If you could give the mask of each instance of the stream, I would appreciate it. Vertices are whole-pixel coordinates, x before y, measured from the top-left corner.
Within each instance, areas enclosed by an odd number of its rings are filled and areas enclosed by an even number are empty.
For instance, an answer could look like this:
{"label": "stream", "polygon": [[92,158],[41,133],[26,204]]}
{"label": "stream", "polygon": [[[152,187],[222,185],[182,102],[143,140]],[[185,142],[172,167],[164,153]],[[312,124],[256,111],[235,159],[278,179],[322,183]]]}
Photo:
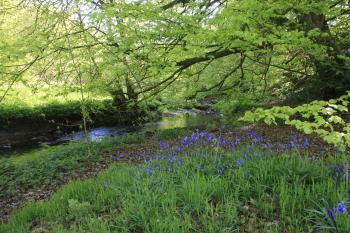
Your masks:
{"label": "stream", "polygon": [[[163,114],[159,121],[145,123],[140,126],[111,126],[91,128],[87,133],[87,136],[93,141],[98,141],[106,137],[119,137],[125,133],[134,132],[151,132],[159,130],[164,130],[168,129],[196,127],[200,128],[210,125],[218,126],[222,121],[222,116],[209,111],[182,109],[171,111]],[[75,131],[64,134],[62,133],[43,132],[34,135],[30,132],[21,133],[19,137],[16,141],[9,141],[5,143],[0,143],[0,155],[5,156],[9,156],[14,154],[27,152],[44,146],[50,146],[68,143],[72,141],[76,141],[84,139],[86,135],[83,131]]]}

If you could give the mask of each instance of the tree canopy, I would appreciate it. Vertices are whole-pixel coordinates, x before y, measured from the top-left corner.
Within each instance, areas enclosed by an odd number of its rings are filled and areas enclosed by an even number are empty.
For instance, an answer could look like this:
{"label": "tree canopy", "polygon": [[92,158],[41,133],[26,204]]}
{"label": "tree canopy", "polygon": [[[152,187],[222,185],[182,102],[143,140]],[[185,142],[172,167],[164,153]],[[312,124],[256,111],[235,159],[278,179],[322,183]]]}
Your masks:
{"label": "tree canopy", "polygon": [[6,0],[0,7],[0,47],[1,51],[0,66],[1,82],[10,88],[13,83],[21,80],[36,85],[44,82],[48,84],[63,83],[73,87],[78,86],[89,89],[97,88],[113,94],[118,104],[141,101],[160,94],[180,99],[204,98],[210,96],[225,100],[239,99],[241,95],[257,100],[278,100],[302,103],[317,99],[327,99],[339,97],[350,89],[350,2],[346,0],[300,0],[296,1],[268,0],[195,0],[153,1],[75,0],[68,1],[40,0],[26,0],[22,1]]}

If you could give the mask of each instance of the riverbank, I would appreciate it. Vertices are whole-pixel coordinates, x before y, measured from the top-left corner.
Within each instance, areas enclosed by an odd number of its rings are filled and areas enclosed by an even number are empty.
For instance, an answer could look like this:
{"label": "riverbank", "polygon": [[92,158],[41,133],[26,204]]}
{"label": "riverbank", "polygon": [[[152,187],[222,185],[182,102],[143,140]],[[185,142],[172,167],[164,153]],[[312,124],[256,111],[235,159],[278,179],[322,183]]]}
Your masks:
{"label": "riverbank", "polygon": [[[80,102],[66,102],[59,104],[51,104],[43,106],[23,108],[15,108],[6,106],[0,107],[0,155],[15,150],[19,151],[38,147],[41,144],[47,144],[52,145],[59,144],[59,139],[73,132],[78,132],[83,130],[83,118]],[[146,121],[154,120],[160,117],[159,112],[148,112],[141,109],[128,112],[121,112],[116,109],[111,100],[94,100],[86,103],[86,110],[89,114],[86,121],[88,129],[102,126],[106,127],[113,126],[126,127],[124,126],[136,125]]]}
{"label": "riverbank", "polygon": [[[99,172],[107,168],[115,162],[120,163],[127,163],[131,165],[142,162],[145,158],[148,159],[154,158],[159,155],[162,143],[171,144],[175,144],[177,139],[191,136],[191,129],[183,129],[171,129],[158,131],[126,134],[120,137],[108,137],[99,141],[91,142],[87,145],[85,141],[74,142],[66,145],[62,145],[44,149],[1,160],[0,171],[1,177],[0,190],[1,188],[0,206],[2,211],[1,215],[5,220],[11,211],[20,207],[28,201],[46,199],[61,186],[72,180],[83,179],[94,176]],[[306,136],[292,131],[289,127],[270,128],[261,126],[252,128],[248,126],[237,128],[214,128],[209,131],[212,141],[222,140],[222,143],[232,143],[236,146],[244,147],[250,145],[263,141],[265,147],[277,154],[293,152],[297,152],[301,155],[306,155],[311,158],[322,157],[336,152],[330,149],[332,148],[324,147],[321,141],[316,138]]]}
{"label": "riverbank", "polygon": [[[336,229],[332,217],[327,215],[327,210],[331,208],[336,219],[336,227],[344,232],[349,230],[350,222],[347,214],[333,210],[342,200],[347,206],[349,192],[347,184],[346,171],[347,158],[341,154],[337,154],[320,146],[316,138],[308,138],[287,128],[275,129],[272,133],[265,128],[249,128],[231,129],[224,126],[210,131],[170,131],[150,137],[132,135],[117,144],[106,143],[97,154],[100,159],[92,167],[103,170],[110,167],[95,178],[79,181],[87,177],[96,175],[97,171],[90,171],[88,166],[84,177],[81,172],[71,176],[74,182],[64,186],[47,201],[28,204],[21,210],[13,214],[7,225],[1,225],[0,229],[6,232],[18,232],[35,231],[64,232],[78,230],[97,232],[133,231],[170,232],[187,232],[191,230],[206,232],[211,229],[215,232],[238,230],[242,232],[262,231],[267,232],[301,232],[313,230]],[[67,152],[67,157],[75,156],[72,152],[78,152],[78,146],[75,151]],[[45,162],[44,156],[37,159]],[[18,164],[29,163],[17,160]],[[36,199],[47,199],[49,195]],[[87,147],[82,144],[80,150]],[[38,193],[44,193],[42,188]],[[273,139],[278,138],[277,144]],[[97,148],[99,143],[92,147]],[[52,189],[57,190],[58,185]]]}
{"label": "riverbank", "polygon": [[8,144],[0,144],[0,155],[9,156],[18,153],[23,153],[44,146],[50,146],[69,143],[69,142],[81,140],[87,137],[92,141],[96,141],[106,137],[119,137],[125,133],[147,131],[151,132],[159,130],[179,128],[183,128],[196,127],[200,128],[207,127],[214,127],[219,125],[224,122],[224,118],[210,111],[206,111],[195,109],[179,109],[168,111],[162,114],[159,111],[140,113],[136,116],[127,118],[132,122],[123,122],[123,118],[128,117],[126,115],[115,121],[108,120],[104,121],[97,121],[88,125],[87,132],[80,128],[77,129],[73,128],[67,129],[64,133],[62,130],[58,131],[54,129],[46,128],[44,123],[32,122],[29,128],[20,128],[16,130],[7,131],[0,133],[0,143],[2,138],[8,142]]}
{"label": "riverbank", "polygon": [[107,137],[99,141],[91,141],[88,143],[84,140],[37,150],[29,153],[25,153],[7,158],[0,159],[0,215],[2,220],[7,218],[11,211],[20,207],[26,202],[34,200],[39,200],[48,198],[58,187],[72,180],[78,179],[82,179],[96,175],[100,171],[106,169],[109,165],[116,161],[116,150],[122,151],[125,157],[118,159],[124,161],[133,163],[142,160],[142,156],[148,152],[154,151],[157,146],[156,142],[160,140],[170,140],[189,133],[189,129],[172,129],[156,132],[151,134],[145,133],[137,133],[125,134],[119,137]]}

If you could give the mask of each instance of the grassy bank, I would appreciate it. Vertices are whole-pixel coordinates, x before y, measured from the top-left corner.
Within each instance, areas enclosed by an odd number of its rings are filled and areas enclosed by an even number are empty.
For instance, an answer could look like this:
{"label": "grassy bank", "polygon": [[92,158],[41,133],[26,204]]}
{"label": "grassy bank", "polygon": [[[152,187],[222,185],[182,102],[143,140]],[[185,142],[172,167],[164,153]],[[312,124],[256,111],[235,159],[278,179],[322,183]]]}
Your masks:
{"label": "grassy bank", "polygon": [[115,154],[117,150],[123,152],[126,156],[121,160],[133,162],[142,160],[144,154],[153,149],[152,144],[158,140],[170,140],[182,135],[189,133],[189,130],[181,129],[172,129],[156,132],[151,135],[140,133],[129,133],[117,138],[106,138],[100,141],[87,143],[86,141],[74,142],[68,144],[45,148],[21,154],[17,154],[10,157],[5,157],[0,160],[0,219],[6,219],[8,214],[15,208],[21,207],[23,203],[29,200],[42,199],[48,196],[60,186],[73,179],[82,179],[93,176],[98,172],[105,169],[116,160]]}
{"label": "grassy bank", "polygon": [[[137,165],[116,164],[93,179],[72,182],[61,189],[48,201],[31,203],[13,215],[8,223],[0,226],[0,232],[175,232],[350,232],[350,218],[345,209],[349,202],[348,169],[348,157],[339,154],[332,156],[315,159],[302,155],[299,149],[295,147],[278,153],[270,147],[257,135],[249,134],[251,142],[242,144],[239,136],[227,138],[220,134],[216,135],[205,132],[195,132],[187,137],[183,137],[177,142],[160,142],[158,150],[153,154],[144,154],[144,163]],[[117,151],[115,160],[123,160],[124,155]]]}
{"label": "grassy bank", "polygon": [[[0,106],[0,122],[5,123],[11,123],[11,121],[28,120],[34,121],[35,120],[42,120],[46,119],[48,120],[77,119],[81,119],[81,95],[77,92],[68,92],[62,87],[41,87],[40,90],[34,91],[28,87],[18,85],[11,89],[7,94]],[[90,112],[98,112],[110,108],[111,96],[106,95],[91,94],[86,103],[87,107]],[[0,89],[1,94],[4,91]]]}
{"label": "grassy bank", "polygon": [[0,178],[1,176],[0,187],[1,193],[0,197],[6,197],[8,198],[16,195],[19,190],[25,190],[46,185],[52,185],[58,182],[66,176],[73,172],[83,169],[94,163],[103,161],[111,157],[114,153],[116,148],[128,145],[128,144],[139,143],[144,139],[143,135],[137,134],[131,134],[117,139],[107,138],[99,142],[91,142],[87,144],[85,141],[73,142],[67,145],[62,145],[49,148],[46,148],[0,160]]}
{"label": "grassy bank", "polygon": [[[11,89],[4,100],[0,105],[0,129],[14,129],[19,130],[28,128],[34,130],[39,126],[43,125],[54,130],[59,127],[63,131],[76,128],[82,125],[83,114],[82,108],[84,112],[88,124],[93,125],[130,124],[137,120],[142,121],[157,118],[156,113],[152,114],[148,113],[145,106],[142,106],[138,109],[131,109],[126,111],[120,112],[118,108],[114,105],[112,96],[107,93],[85,93],[84,101],[81,100],[81,94],[78,92],[70,92],[61,87],[42,87],[36,91],[24,86],[17,86]],[[0,89],[0,93],[4,91]]]}
{"label": "grassy bank", "polygon": [[[42,186],[48,184],[52,185],[68,174],[85,168],[91,164],[98,162],[108,163],[110,161],[115,159],[114,156],[117,150],[129,151],[131,155],[134,149],[135,156],[133,159],[138,160],[147,151],[140,151],[137,155],[136,149],[142,149],[146,150],[148,148],[140,148],[138,145],[142,143],[150,145],[149,150],[154,142],[160,140],[171,140],[189,133],[191,130],[183,129],[171,129],[157,132],[150,136],[147,136],[143,133],[127,133],[120,137],[116,138],[111,137],[102,139],[101,141],[89,142],[84,141],[72,142],[68,144],[39,149],[34,151],[0,159],[0,197],[10,197],[15,195],[18,191],[18,189],[25,190],[38,186]],[[124,159],[131,159],[128,157]]]}
{"label": "grassy bank", "polygon": [[[55,101],[41,105],[34,106],[26,105],[15,105],[17,104],[9,105],[0,105],[0,123],[2,123],[2,128],[7,128],[16,127],[16,123],[17,124],[25,125],[29,123],[40,124],[40,122],[44,122],[51,123],[54,125],[60,126],[60,124],[65,124],[69,125],[69,122],[74,123],[82,120],[82,105],[80,101],[74,101],[70,100],[63,102]],[[115,110],[112,104],[112,101],[107,99],[108,100],[90,100],[85,102],[85,107],[89,114],[91,120],[98,121],[102,121],[107,114],[112,114]]]}

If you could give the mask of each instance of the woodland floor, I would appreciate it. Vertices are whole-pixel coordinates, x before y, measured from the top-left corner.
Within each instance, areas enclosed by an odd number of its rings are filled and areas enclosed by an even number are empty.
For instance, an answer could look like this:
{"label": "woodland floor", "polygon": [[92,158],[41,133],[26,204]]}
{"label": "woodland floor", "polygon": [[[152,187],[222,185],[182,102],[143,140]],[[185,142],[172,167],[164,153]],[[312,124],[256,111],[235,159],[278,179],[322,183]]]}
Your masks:
{"label": "woodland floor", "polygon": [[[107,169],[112,163],[116,162],[115,155],[116,154],[103,152],[100,160],[85,164],[78,170],[68,172],[60,179],[52,185],[45,185],[29,189],[24,189],[18,188],[16,195],[10,198],[2,197],[0,199],[0,222],[6,222],[13,211],[20,209],[25,203],[38,200],[46,200],[56,191],[61,187],[73,180],[84,180],[88,178],[95,177],[98,173]],[[261,126],[248,126],[237,128],[214,129],[210,133],[219,134],[227,134],[232,131],[237,133],[237,135],[244,135],[249,130],[253,130],[256,134],[261,136],[270,141],[273,146],[282,148],[290,142],[291,138],[291,132],[298,136],[299,140],[304,138],[307,136],[300,133],[295,133],[290,127],[284,126],[273,127],[260,125]],[[123,158],[117,160],[118,163],[128,163],[133,164],[143,162],[145,154],[154,156],[159,149],[159,141],[151,139],[145,143],[140,143],[127,145],[123,148],[116,148],[123,156]],[[324,156],[335,150],[330,147],[325,145],[314,135],[307,135],[308,141],[310,145],[308,149],[308,155],[314,157]],[[168,143],[172,143],[176,140],[167,140]]]}

